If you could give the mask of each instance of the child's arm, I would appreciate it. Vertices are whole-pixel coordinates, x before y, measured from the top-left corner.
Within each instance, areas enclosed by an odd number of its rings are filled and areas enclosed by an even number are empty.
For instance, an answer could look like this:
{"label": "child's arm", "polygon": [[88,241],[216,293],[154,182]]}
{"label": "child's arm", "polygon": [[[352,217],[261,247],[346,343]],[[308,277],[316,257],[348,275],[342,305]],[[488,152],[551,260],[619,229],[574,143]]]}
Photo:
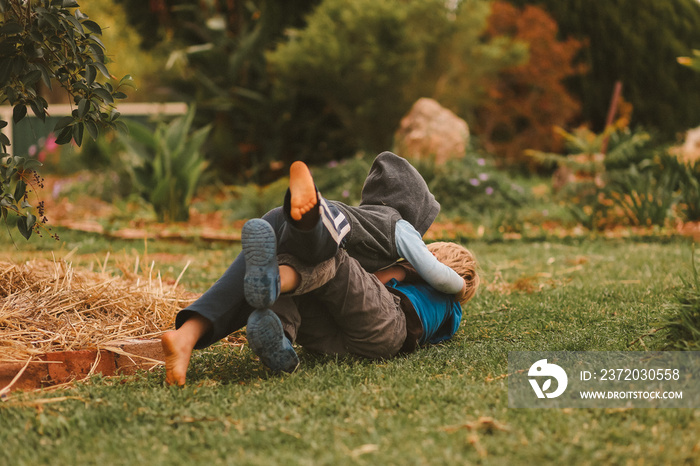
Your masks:
{"label": "child's arm", "polygon": [[459,298],[466,289],[466,284],[463,278],[457,274],[454,270],[438,261],[427,248],[420,235],[409,223],[403,220],[399,220],[396,225],[395,241],[399,254],[404,258],[413,266],[420,277],[437,290],[444,293],[457,295]]}
{"label": "child's arm", "polygon": [[394,265],[374,272],[374,275],[379,279],[381,283],[385,284],[389,282],[390,280],[395,279],[398,281],[403,281],[406,277],[406,271],[404,267],[398,265]]}

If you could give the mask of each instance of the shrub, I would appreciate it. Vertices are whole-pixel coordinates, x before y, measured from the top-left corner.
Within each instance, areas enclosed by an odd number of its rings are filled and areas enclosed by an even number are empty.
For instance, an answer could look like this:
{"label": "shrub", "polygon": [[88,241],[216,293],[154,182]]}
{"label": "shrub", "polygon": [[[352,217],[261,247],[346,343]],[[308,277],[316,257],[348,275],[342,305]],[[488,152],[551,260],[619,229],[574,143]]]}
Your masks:
{"label": "shrub", "polygon": [[[564,183],[558,195],[578,220],[589,229],[596,229],[618,223],[622,219],[628,224],[642,226],[664,226],[676,213],[677,206],[688,219],[700,214],[699,202],[697,168],[683,164],[663,147],[655,147],[650,144],[651,136],[643,131],[616,130],[612,127],[599,135],[585,128],[570,133],[560,130],[566,141],[570,155],[548,154],[528,150],[529,155],[542,162],[555,164],[576,175],[575,180]],[[604,157],[600,154],[603,141],[608,137],[610,150]]]}
{"label": "shrub", "polygon": [[131,121],[127,123],[130,135],[122,138],[126,146],[127,154],[132,158],[125,163],[132,174],[135,187],[144,199],[153,206],[159,221],[186,221],[189,217],[189,206],[206,165],[201,149],[210,130],[209,126],[190,132],[196,108],[191,106],[187,114],[174,120],[168,124],[161,122],[153,130],[142,124]]}
{"label": "shrub", "polygon": [[645,226],[657,225],[662,227],[673,214],[672,209],[680,200],[678,189],[682,171],[674,157],[663,154],[653,159],[648,159],[640,163],[632,165],[626,169],[612,172],[609,176],[610,180],[606,187],[606,191],[615,204],[620,207],[632,225]]}
{"label": "shrub", "polygon": [[504,172],[496,170],[492,164],[486,159],[473,154],[467,154],[464,158],[451,160],[442,165],[436,165],[431,162],[418,163],[417,167],[425,179],[431,191],[442,205],[442,212],[448,215],[459,216],[471,216],[485,214],[492,215],[497,212],[501,212],[521,207],[531,198],[529,191],[515,182]]}

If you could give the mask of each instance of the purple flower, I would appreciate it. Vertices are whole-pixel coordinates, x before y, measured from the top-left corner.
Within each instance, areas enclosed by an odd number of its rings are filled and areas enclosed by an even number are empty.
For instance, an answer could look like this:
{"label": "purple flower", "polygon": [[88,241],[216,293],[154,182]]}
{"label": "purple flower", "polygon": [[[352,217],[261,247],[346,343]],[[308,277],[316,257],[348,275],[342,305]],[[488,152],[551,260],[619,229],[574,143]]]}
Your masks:
{"label": "purple flower", "polygon": [[484,173],[480,173],[482,174],[479,174],[479,178],[481,181],[485,181],[488,180],[489,177],[488,174]]}
{"label": "purple flower", "polygon": [[491,195],[494,193],[494,188],[490,186],[485,188],[485,193],[490,196]]}
{"label": "purple flower", "polygon": [[338,161],[334,160],[329,162],[328,161],[327,167],[330,168],[334,168],[338,166]]}
{"label": "purple flower", "polygon": [[469,181],[472,186],[479,186],[480,183],[478,179],[474,178],[473,178],[469,180]]}
{"label": "purple flower", "polygon": [[341,195],[342,195],[343,198],[348,198],[350,195],[349,190],[344,190]]}
{"label": "purple flower", "polygon": [[484,166],[485,164],[485,159],[481,158],[477,159],[477,164],[480,166]]}

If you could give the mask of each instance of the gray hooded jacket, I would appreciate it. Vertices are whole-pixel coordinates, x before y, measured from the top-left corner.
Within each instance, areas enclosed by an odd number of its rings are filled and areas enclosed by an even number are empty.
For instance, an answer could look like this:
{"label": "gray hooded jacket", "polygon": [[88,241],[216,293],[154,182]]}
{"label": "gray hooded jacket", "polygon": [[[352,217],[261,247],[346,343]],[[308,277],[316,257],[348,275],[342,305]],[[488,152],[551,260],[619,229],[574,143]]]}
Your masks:
{"label": "gray hooded jacket", "polygon": [[351,257],[357,259],[365,270],[372,272],[393,264],[399,259],[395,241],[395,224],[401,218],[410,223],[423,236],[439,213],[440,207],[421,175],[407,160],[390,152],[383,152],[375,158],[363,187],[360,206],[351,206],[335,201],[328,201],[340,209],[346,216],[352,229],[345,240],[345,248]]}

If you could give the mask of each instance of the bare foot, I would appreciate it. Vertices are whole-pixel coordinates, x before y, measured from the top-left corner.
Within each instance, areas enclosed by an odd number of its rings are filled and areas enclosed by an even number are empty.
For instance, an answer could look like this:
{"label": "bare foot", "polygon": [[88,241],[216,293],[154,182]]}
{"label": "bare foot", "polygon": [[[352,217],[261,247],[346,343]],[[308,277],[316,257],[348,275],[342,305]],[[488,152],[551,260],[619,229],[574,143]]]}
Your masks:
{"label": "bare foot", "polygon": [[291,195],[291,210],[290,214],[292,218],[297,221],[301,221],[303,216],[315,208],[318,202],[315,185],[311,174],[307,166],[302,161],[295,161],[290,168],[290,182],[289,187]]}
{"label": "bare foot", "polygon": [[162,335],[161,342],[165,354],[166,376],[166,384],[171,385],[184,386],[186,381],[186,374],[193,347],[182,338],[178,338],[179,335],[177,331],[169,331]]}

